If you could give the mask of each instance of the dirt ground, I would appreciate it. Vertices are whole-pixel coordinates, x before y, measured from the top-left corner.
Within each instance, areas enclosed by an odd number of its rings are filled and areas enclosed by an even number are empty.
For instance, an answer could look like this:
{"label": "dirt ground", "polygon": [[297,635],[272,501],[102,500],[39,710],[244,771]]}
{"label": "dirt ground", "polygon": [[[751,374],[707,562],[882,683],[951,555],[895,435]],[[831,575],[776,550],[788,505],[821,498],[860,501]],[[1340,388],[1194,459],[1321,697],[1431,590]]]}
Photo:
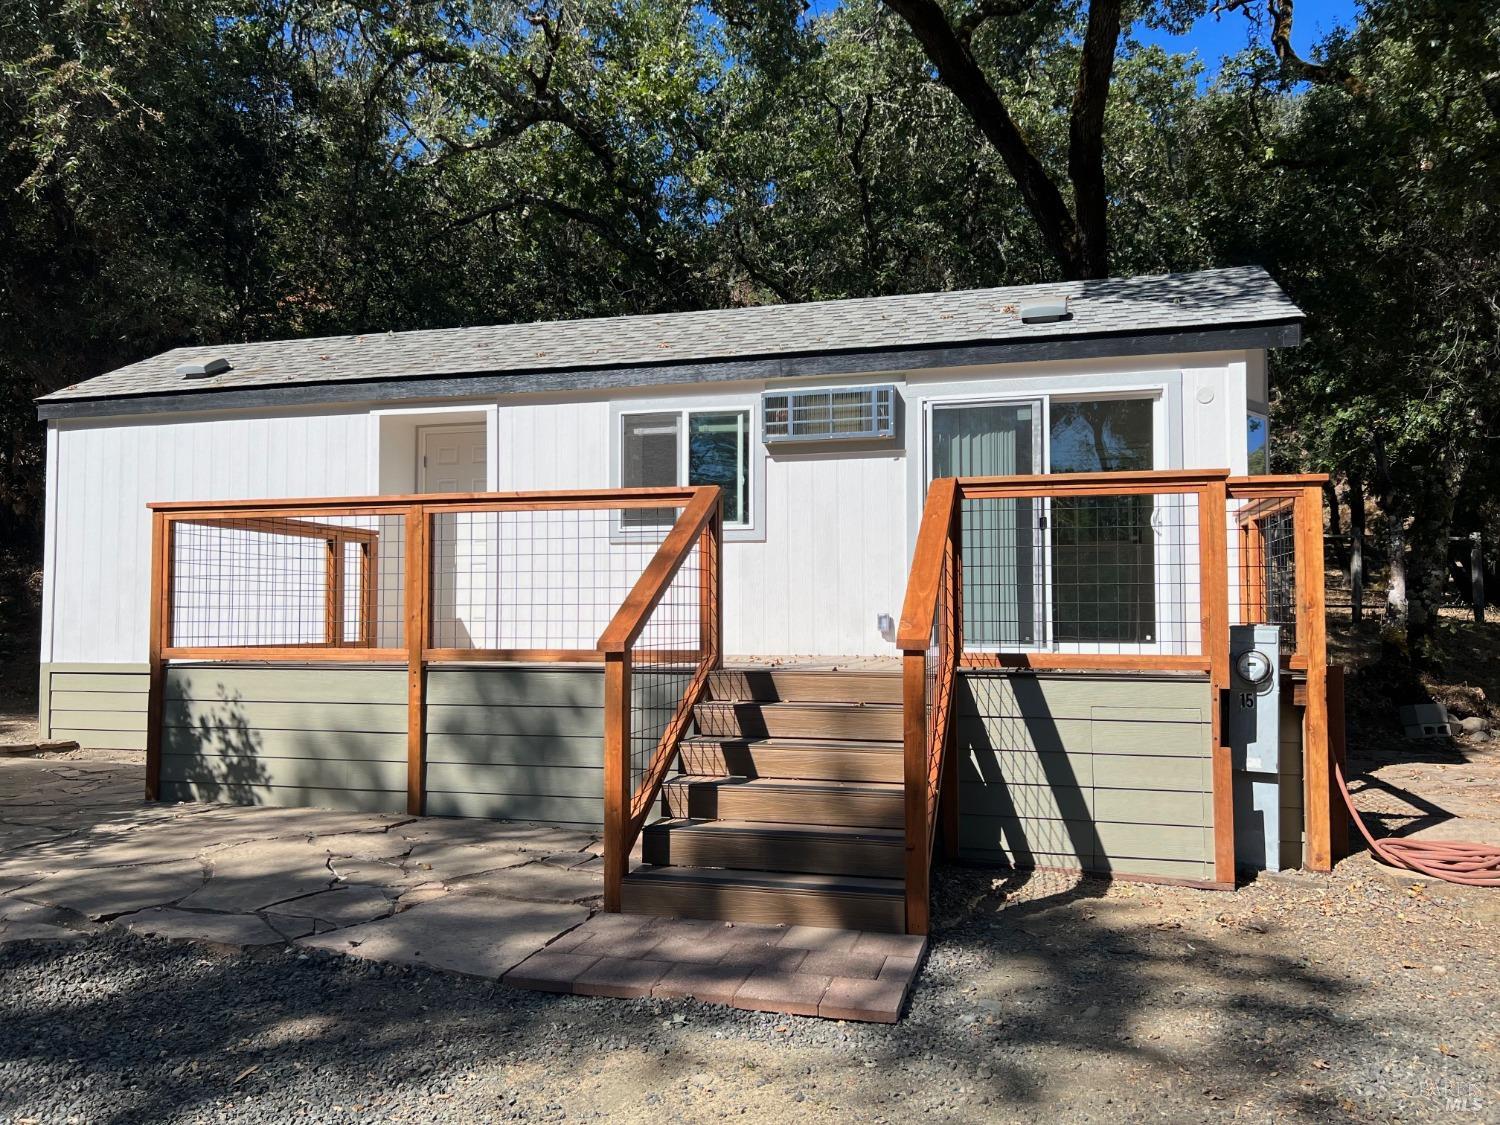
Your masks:
{"label": "dirt ground", "polygon": [[[111,932],[64,943],[17,943],[0,950],[0,1120],[636,1120],[794,1117],[799,1120],[1095,1121],[1293,1119],[1500,1121],[1500,891],[1458,887],[1381,868],[1360,850],[1329,875],[1266,875],[1231,894],[1040,873],[939,869],[935,882],[936,935],[905,1021],[893,1028],[761,1015],[680,1002],[600,1000],[513,992],[485,982],[280,950],[232,957]],[[1367,661],[1372,635],[1344,635],[1343,656],[1350,661],[1350,766],[1359,805],[1377,829],[1500,841],[1500,737],[1409,742],[1393,728],[1395,705],[1418,693],[1495,722],[1500,688],[1500,626],[1455,631],[1451,664],[1391,683]]]}

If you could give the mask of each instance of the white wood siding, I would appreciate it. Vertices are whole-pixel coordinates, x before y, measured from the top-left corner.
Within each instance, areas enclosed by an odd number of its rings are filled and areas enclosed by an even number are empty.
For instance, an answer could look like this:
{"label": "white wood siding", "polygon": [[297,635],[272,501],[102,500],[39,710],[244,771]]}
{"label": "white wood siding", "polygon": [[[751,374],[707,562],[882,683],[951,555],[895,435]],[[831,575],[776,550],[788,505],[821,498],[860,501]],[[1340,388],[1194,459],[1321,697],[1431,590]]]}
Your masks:
{"label": "white wood siding", "polygon": [[47,487],[55,502],[44,600],[49,609],[41,659],[45,662],[139,662],[147,656],[150,544],[150,501],[357,495],[368,492],[366,449],[368,426],[366,411],[323,415],[273,416],[97,424],[69,423],[55,425],[55,455]]}
{"label": "white wood siding", "polygon": [[[755,538],[725,543],[725,649],[734,655],[851,655],[895,652],[876,624],[880,613],[898,618],[925,485],[924,410],[938,399],[1064,395],[1135,388],[1160,395],[1161,467],[1245,469],[1246,383],[1260,379],[1260,354],[1237,352],[1108,361],[1024,364],[830,380],[823,383],[897,382],[904,402],[900,441],[894,445],[784,447],[768,452],[756,432],[752,455],[765,459]],[[419,406],[395,412],[378,408],[229,417],[54,424],[49,443],[47,579],[43,661],[140,662],[146,657],[150,501],[372,494],[412,476],[412,450],[396,438],[422,421]],[[488,421],[491,488],[506,490],[609,487],[618,410],[666,402],[690,406],[736,406],[756,401],[765,383],[742,383],[706,388],[654,388],[575,396],[525,397],[433,407],[433,422],[471,421],[450,412],[464,409]]]}

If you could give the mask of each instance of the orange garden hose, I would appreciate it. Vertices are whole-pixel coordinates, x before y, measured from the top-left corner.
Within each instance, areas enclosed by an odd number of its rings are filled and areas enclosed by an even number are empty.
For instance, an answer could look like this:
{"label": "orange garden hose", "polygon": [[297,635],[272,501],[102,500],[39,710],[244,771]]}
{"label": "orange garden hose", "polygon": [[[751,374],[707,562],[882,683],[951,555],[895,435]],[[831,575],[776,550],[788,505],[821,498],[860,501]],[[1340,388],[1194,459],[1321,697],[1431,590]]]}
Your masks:
{"label": "orange garden hose", "polygon": [[1376,857],[1388,865],[1413,871],[1457,884],[1475,886],[1500,887],[1500,845],[1411,838],[1374,838],[1368,830],[1359,811],[1355,806],[1341,767],[1334,762],[1335,775],[1352,819]]}

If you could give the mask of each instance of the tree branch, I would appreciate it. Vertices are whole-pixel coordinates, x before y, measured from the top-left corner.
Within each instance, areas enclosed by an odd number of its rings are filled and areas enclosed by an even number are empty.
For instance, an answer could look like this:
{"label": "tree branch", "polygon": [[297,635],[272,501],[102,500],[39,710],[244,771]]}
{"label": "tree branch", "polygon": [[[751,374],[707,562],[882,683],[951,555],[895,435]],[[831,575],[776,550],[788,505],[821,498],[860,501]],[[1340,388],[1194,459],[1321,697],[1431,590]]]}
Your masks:
{"label": "tree branch", "polygon": [[995,147],[1020,192],[1024,204],[1038,226],[1044,244],[1060,265],[1066,278],[1073,279],[1091,276],[1091,268],[1085,257],[1082,235],[1061,193],[1029,145],[998,94],[936,0],[885,0],[886,5],[903,19],[920,42],[940,81],[957,97],[983,135]]}
{"label": "tree branch", "polygon": [[[1270,42],[1284,77],[1296,81],[1304,81],[1320,85],[1341,86],[1350,94],[1358,96],[1365,94],[1365,84],[1359,77],[1343,67],[1333,64],[1312,62],[1301,57],[1291,43],[1294,18],[1294,0],[1265,0],[1265,15],[1270,25]],[[1260,23],[1253,7],[1259,0],[1220,0],[1214,7],[1215,12],[1239,11],[1253,22]]]}
{"label": "tree branch", "polygon": [[1103,129],[1115,55],[1121,27],[1121,0],[1091,0],[1089,14],[1070,117],[1069,150],[1069,177],[1074,190],[1077,224],[1081,238],[1084,267],[1089,276],[1107,276],[1109,260],[1107,220],[1107,196],[1103,155]]}

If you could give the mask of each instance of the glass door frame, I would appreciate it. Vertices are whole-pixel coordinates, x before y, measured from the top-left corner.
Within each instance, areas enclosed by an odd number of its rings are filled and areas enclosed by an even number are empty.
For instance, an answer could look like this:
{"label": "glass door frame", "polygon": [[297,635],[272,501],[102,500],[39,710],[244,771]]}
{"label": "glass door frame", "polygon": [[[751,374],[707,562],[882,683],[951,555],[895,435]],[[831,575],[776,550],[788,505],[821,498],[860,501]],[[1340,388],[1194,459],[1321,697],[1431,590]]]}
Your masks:
{"label": "glass door frame", "polygon": [[[934,421],[938,410],[991,407],[1031,407],[1033,438],[1032,474],[1039,475],[1047,474],[1050,455],[1050,396],[1047,392],[1021,395],[960,395],[929,398],[923,402],[923,501],[933,478],[935,457]],[[1033,587],[1032,610],[1032,642],[1026,645],[971,645],[974,651],[995,651],[1042,652],[1052,651],[1052,564],[1050,502],[1043,498],[1041,507],[1040,527],[1036,528],[1036,560],[1031,566]]]}
{"label": "glass door frame", "polygon": [[[1170,388],[1165,382],[1108,388],[1031,392],[1020,394],[986,393],[935,396],[923,399],[922,500],[933,478],[934,461],[933,420],[935,411],[943,408],[1030,405],[1039,410],[1033,424],[1037,439],[1033,465],[1036,475],[1051,475],[1051,428],[1053,403],[1114,400],[1143,400],[1152,403],[1152,470],[1172,468],[1169,403]],[[1056,642],[1053,597],[1052,499],[1042,498],[1042,530],[1038,540],[1041,557],[1035,578],[1041,588],[1035,600],[1035,641],[1029,646],[1011,646],[1010,651],[1073,653],[1104,651],[1134,654],[1170,652],[1188,640],[1183,634],[1183,624],[1165,618],[1162,611],[1171,604],[1171,588],[1161,575],[1190,565],[1184,544],[1170,539],[1164,544],[1173,564],[1157,568],[1154,640],[1147,642]],[[1155,502],[1150,525],[1161,535]],[[989,646],[975,647],[974,651],[996,651]]]}

